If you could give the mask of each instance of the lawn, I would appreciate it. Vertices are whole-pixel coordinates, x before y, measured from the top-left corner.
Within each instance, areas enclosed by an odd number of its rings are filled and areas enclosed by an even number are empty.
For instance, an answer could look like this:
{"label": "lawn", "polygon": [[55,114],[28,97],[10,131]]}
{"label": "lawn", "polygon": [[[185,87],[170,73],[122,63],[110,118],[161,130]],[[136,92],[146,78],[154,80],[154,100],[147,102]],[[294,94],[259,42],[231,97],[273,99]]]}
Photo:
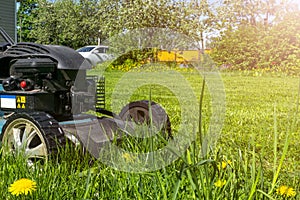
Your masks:
{"label": "lawn", "polygon": [[[140,72],[127,73],[116,71],[111,71],[104,74],[106,78],[107,108],[117,112],[129,101],[144,99],[150,99],[161,104],[169,115],[173,130],[174,137],[188,131],[187,136],[197,136],[190,146],[182,149],[181,157],[162,168],[152,171],[147,166],[135,165],[136,158],[126,154],[122,155],[128,166],[139,166],[138,170],[131,169],[126,172],[94,160],[88,155],[79,150],[68,147],[60,153],[59,157],[42,166],[38,165],[33,169],[28,169],[21,156],[13,157],[5,154],[0,161],[1,199],[16,199],[7,189],[14,181],[24,177],[36,182],[36,190],[26,196],[19,195],[19,199],[71,199],[242,199],[282,199],[286,198],[299,199],[300,183],[300,165],[299,135],[300,129],[298,107],[299,78],[275,74],[265,74],[261,76],[252,73],[236,72],[221,72],[219,81],[223,83],[226,96],[224,121],[220,120],[223,125],[220,135],[213,135],[209,124],[215,113],[211,108],[214,95],[209,92],[209,87],[205,86],[203,100],[201,97],[203,79],[198,73],[185,71],[173,73],[167,72],[141,74]],[[143,142],[139,139],[131,138],[125,139],[120,146],[130,152],[138,153],[151,150],[153,142]],[[212,143],[206,154],[201,153],[201,141],[207,136],[215,136],[216,146]],[[201,117],[201,129],[197,128],[199,116],[199,102],[202,102]],[[157,138],[163,145],[166,141],[162,138]],[[91,74],[100,74],[95,69]],[[283,185],[289,187],[278,190]],[[174,150],[174,154],[179,153]]]}

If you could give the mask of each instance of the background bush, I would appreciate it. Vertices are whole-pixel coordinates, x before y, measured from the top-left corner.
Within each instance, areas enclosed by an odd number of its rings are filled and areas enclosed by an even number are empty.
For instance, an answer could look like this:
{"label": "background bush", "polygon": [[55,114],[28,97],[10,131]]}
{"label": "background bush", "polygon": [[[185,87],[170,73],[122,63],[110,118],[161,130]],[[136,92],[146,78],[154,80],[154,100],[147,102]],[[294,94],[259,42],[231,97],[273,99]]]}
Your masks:
{"label": "background bush", "polygon": [[235,29],[230,29],[212,43],[212,56],[218,65],[222,66],[225,68],[246,70],[257,69],[267,71],[276,71],[287,72],[291,74],[300,74],[300,34],[296,31],[300,29],[300,20],[299,22],[300,12],[288,13],[281,22],[272,26],[262,24],[258,24],[249,26],[249,24],[245,25],[242,24]]}

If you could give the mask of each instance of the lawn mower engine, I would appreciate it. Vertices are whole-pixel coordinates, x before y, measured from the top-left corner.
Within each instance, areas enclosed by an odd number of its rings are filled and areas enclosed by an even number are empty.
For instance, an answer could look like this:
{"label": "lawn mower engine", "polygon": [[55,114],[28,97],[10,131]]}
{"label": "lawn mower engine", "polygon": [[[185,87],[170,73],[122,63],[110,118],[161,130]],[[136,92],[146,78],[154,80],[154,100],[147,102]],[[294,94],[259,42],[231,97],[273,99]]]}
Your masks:
{"label": "lawn mower engine", "polygon": [[[83,66],[83,59],[66,47],[48,46],[47,49],[50,53],[48,56],[34,55],[8,55],[0,60],[0,65],[9,67],[1,73],[2,85],[4,90],[0,92],[1,98],[1,109],[5,111],[11,111],[11,108],[18,112],[23,112],[42,111],[50,114],[59,121],[69,119],[75,114],[82,113],[94,108],[95,104],[95,96],[96,86],[95,79],[86,79],[86,67]],[[74,63],[71,65],[62,65],[57,61],[59,59],[64,61],[68,60]],[[28,47],[34,47],[31,45],[22,44],[22,51],[26,51]],[[15,52],[16,45],[6,52],[6,54]],[[55,57],[50,51],[55,50],[54,52],[62,52]],[[41,49],[40,45],[33,46]],[[43,51],[47,48],[43,46]]]}
{"label": "lawn mower engine", "polygon": [[[123,108],[119,114],[115,114],[105,109],[105,88],[104,77],[87,76],[87,71],[91,66],[79,53],[68,47],[52,45],[43,45],[32,43],[23,43],[13,44],[5,45],[0,52],[0,95],[0,127],[1,133],[0,138],[5,152],[22,152],[28,157],[28,164],[40,160],[45,161],[52,153],[57,153],[60,146],[64,146],[67,140],[83,145],[94,157],[98,159],[101,148],[108,142],[123,134],[134,130],[134,126],[129,125],[127,121],[141,123],[150,121],[150,112],[152,115],[151,122],[160,128],[165,128],[170,134],[170,120],[162,107],[154,102],[144,101],[131,102]],[[101,117],[85,113],[90,110],[102,113]]]}

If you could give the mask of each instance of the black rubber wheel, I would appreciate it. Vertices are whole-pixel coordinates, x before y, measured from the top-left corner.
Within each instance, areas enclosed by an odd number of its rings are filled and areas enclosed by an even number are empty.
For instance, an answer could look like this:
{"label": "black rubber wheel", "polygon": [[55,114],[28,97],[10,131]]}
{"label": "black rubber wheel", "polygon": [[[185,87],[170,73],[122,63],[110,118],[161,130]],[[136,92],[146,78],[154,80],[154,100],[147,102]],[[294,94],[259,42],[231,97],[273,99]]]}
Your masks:
{"label": "black rubber wheel", "polygon": [[[171,124],[168,116],[166,112],[160,105],[156,103],[151,101],[151,107],[149,104],[150,102],[147,100],[142,100],[140,101],[131,102],[124,107],[122,109],[119,115],[122,120],[127,121],[132,121],[136,123],[137,124],[145,124],[150,125],[152,118],[152,123],[157,129],[163,131],[161,132],[167,133],[166,135],[167,137],[171,137]],[[151,114],[150,111],[150,106],[151,108]]]}
{"label": "black rubber wheel", "polygon": [[58,148],[65,146],[66,141],[63,130],[59,126],[58,122],[50,115],[42,112],[36,112],[34,113],[18,113],[11,115],[4,125],[2,129],[1,140],[4,147],[3,149],[4,153],[23,153],[28,160],[28,164],[31,165],[35,162],[40,160],[40,161],[44,162],[48,160],[49,156],[56,154],[58,152]]}

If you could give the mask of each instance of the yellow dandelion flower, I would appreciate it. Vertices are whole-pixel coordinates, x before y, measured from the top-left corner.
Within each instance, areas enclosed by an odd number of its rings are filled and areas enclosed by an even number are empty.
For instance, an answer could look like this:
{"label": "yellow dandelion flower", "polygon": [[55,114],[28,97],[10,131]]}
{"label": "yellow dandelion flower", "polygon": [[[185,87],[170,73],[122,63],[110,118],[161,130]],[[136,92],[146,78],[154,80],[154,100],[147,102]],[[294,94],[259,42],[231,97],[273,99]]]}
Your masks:
{"label": "yellow dandelion flower", "polygon": [[134,162],[134,157],[132,156],[128,153],[124,153],[122,156],[126,161],[127,162]]}
{"label": "yellow dandelion flower", "polygon": [[226,162],[222,161],[220,164],[219,162],[217,166],[219,171],[222,169],[225,169],[227,165]]}
{"label": "yellow dandelion flower", "polygon": [[232,165],[232,161],[230,160],[226,161],[223,161],[217,165],[217,166],[219,170],[224,169],[228,166],[226,165]]}
{"label": "yellow dandelion flower", "polygon": [[221,165],[222,169],[225,169],[227,166],[227,162],[223,161],[222,160]]}
{"label": "yellow dandelion flower", "polygon": [[288,190],[286,192],[286,196],[288,197],[292,197],[296,196],[296,192],[295,192],[294,188],[288,188]]}
{"label": "yellow dandelion flower", "polygon": [[287,185],[284,185],[280,186],[277,190],[277,194],[282,195],[280,196],[292,197],[296,196],[296,190],[295,192],[294,188],[286,186]]}
{"label": "yellow dandelion flower", "polygon": [[16,181],[12,184],[11,184],[9,188],[9,192],[13,195],[17,196],[21,194],[25,194],[26,195],[30,193],[31,195],[32,191],[35,191],[36,189],[36,182],[33,181],[25,178],[23,178]]}
{"label": "yellow dandelion flower", "polygon": [[226,183],[226,180],[223,181],[219,179],[219,180],[214,183],[214,185],[217,187],[221,187],[219,188],[223,187]]}
{"label": "yellow dandelion flower", "polygon": [[228,160],[227,163],[228,165],[232,165],[232,161],[230,160]]}
{"label": "yellow dandelion flower", "polygon": [[284,194],[285,196],[287,189],[288,191],[288,186],[283,185],[281,186],[277,189],[277,194],[279,194],[283,196]]}

